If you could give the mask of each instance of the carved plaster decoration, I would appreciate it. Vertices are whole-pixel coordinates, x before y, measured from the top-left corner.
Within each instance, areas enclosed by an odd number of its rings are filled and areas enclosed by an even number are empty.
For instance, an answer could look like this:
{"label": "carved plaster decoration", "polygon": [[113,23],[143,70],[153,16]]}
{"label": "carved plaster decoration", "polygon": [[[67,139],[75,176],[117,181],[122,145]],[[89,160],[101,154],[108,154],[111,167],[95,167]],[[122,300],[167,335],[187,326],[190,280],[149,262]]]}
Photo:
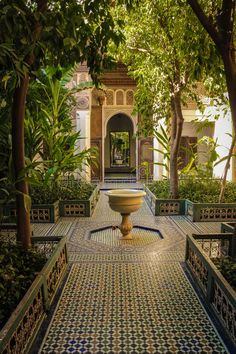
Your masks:
{"label": "carved plaster decoration", "polygon": [[112,90],[107,90],[106,93],[106,105],[114,105],[114,91]]}
{"label": "carved plaster decoration", "polygon": [[135,133],[137,130],[137,123],[138,119],[137,116],[132,116],[132,114],[133,108],[123,108],[122,110],[118,110],[117,107],[113,107],[115,108],[104,108],[103,116],[104,126],[104,136],[106,136],[107,132],[107,125],[110,118],[117,114],[124,114],[128,116],[131,120],[133,124],[133,132]]}
{"label": "carved plaster decoration", "polygon": [[77,99],[77,103],[78,107],[77,105],[78,110],[88,110],[89,108],[89,96],[85,95],[87,96],[83,95],[80,95]]}
{"label": "carved plaster decoration", "polygon": [[124,94],[123,90],[117,90],[116,93],[116,105],[124,105]]}
{"label": "carved plaster decoration", "polygon": [[134,94],[133,90],[127,90],[126,93],[126,105],[131,105],[131,107],[134,103]]}
{"label": "carved plaster decoration", "polygon": [[110,89],[106,90],[106,100],[105,104],[108,106],[114,106],[112,105],[123,106],[133,106],[134,104],[134,91],[130,89],[126,90],[116,89]]}

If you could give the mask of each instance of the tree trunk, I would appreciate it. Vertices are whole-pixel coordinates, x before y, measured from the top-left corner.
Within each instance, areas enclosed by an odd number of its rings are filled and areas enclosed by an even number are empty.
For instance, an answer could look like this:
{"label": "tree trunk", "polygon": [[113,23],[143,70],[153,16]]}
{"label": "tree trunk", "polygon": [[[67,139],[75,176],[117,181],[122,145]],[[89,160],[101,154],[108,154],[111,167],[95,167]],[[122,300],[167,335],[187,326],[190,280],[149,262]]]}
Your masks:
{"label": "tree trunk", "polygon": [[175,93],[171,100],[171,109],[172,113],[171,128],[171,140],[170,163],[170,198],[174,199],[178,198],[178,188],[179,184],[178,177],[178,155],[179,151],[182,132],[184,119],[183,118],[181,106],[181,96],[180,92]]}
{"label": "tree trunk", "polygon": [[[13,99],[12,122],[12,143],[13,163],[15,172],[16,184],[16,189],[18,192],[16,196],[17,220],[17,239],[22,245],[26,249],[31,246],[31,236],[30,213],[29,209],[26,205],[26,201],[29,197],[28,188],[28,183],[23,179],[19,180],[19,176],[25,167],[24,140],[24,122],[26,99],[29,82],[29,74],[31,67],[35,60],[34,49],[38,40],[39,40],[42,30],[42,24],[36,20],[32,30],[32,37],[31,50],[24,60],[28,65],[29,72],[22,78],[20,80],[20,84],[15,90]],[[38,13],[43,14],[47,8],[48,0],[36,0]]]}
{"label": "tree trunk", "polygon": [[28,196],[28,185],[25,180],[19,180],[19,175],[25,167],[24,140],[24,121],[26,98],[28,87],[29,79],[28,75],[21,79],[19,87],[15,89],[13,101],[12,120],[12,144],[13,162],[15,173],[16,184],[16,188],[18,192],[16,195],[17,221],[17,240],[21,243],[24,248],[29,248],[31,244],[31,238],[30,215],[29,210],[27,210],[25,203],[25,196]]}

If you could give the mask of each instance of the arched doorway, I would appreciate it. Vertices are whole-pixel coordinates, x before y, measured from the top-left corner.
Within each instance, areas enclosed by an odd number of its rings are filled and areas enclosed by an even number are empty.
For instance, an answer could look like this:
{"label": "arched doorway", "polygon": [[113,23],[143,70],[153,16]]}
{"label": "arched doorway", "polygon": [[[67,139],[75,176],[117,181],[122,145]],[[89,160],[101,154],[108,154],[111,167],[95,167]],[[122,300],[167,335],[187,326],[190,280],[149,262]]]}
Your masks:
{"label": "arched doorway", "polygon": [[105,177],[125,177],[133,175],[135,176],[136,170],[136,139],[134,136],[134,129],[132,120],[124,113],[117,113],[110,118],[107,124],[106,131],[106,135],[104,141],[104,165]]}

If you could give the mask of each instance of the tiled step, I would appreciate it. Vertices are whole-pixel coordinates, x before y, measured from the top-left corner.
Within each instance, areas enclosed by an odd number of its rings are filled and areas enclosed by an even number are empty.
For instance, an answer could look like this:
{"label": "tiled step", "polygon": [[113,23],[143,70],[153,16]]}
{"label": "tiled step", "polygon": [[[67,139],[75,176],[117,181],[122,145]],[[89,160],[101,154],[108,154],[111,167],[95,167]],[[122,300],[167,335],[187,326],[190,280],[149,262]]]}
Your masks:
{"label": "tiled step", "polygon": [[104,181],[106,183],[135,183],[137,182],[136,178],[105,178]]}

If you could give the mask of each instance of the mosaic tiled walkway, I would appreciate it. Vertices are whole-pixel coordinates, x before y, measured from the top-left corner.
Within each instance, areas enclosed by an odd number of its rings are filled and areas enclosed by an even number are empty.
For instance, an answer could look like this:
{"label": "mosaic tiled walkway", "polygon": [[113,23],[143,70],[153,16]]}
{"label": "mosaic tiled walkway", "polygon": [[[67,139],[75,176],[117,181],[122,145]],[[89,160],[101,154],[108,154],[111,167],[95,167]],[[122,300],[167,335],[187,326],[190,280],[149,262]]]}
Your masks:
{"label": "mosaic tiled walkway", "polygon": [[[176,224],[176,220],[163,217],[154,217],[145,203],[141,209],[132,215],[133,224],[143,227],[147,226],[161,231],[163,239],[155,232],[151,232],[141,228],[136,228],[134,241],[119,241],[119,232],[107,227],[120,222],[120,216],[109,209],[106,196],[102,193],[101,197],[92,218],[73,219],[73,229],[68,241],[68,245],[70,253],[71,269],[63,291],[41,347],[37,352],[44,353],[126,354],[171,353],[228,353],[184,273],[183,267],[185,240],[184,235]],[[100,232],[94,232],[99,228]]]}

